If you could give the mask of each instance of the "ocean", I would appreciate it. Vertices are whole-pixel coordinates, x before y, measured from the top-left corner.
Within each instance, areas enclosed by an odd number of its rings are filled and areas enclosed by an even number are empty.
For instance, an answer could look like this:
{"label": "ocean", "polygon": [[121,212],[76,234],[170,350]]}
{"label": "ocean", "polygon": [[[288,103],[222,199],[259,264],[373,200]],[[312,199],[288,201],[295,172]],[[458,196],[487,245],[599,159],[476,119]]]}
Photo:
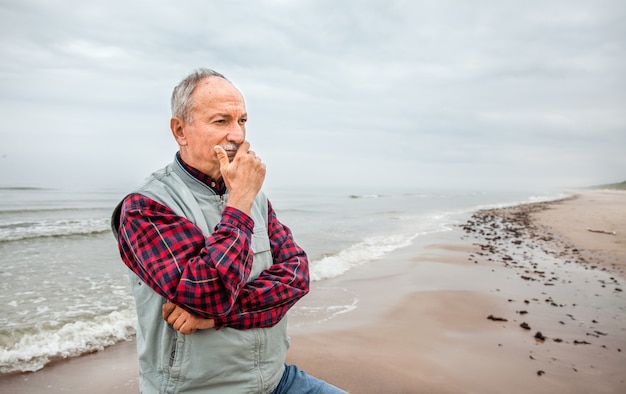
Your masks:
{"label": "ocean", "polygon": [[[31,188],[0,188],[0,373],[38,370],[54,359],[72,357],[99,350],[121,341],[132,339],[135,333],[135,311],[126,268],[121,261],[109,224],[110,213],[126,191],[104,190],[66,190]],[[320,282],[343,275],[363,264],[374,264],[386,254],[412,244],[418,237],[437,232],[450,231],[477,209],[564,198],[566,194],[556,191],[536,191],[514,192],[410,190],[396,191],[299,191],[278,189],[266,192],[281,221],[291,228],[298,243],[306,250],[309,257],[312,282]],[[298,305],[293,310],[296,323]]]}

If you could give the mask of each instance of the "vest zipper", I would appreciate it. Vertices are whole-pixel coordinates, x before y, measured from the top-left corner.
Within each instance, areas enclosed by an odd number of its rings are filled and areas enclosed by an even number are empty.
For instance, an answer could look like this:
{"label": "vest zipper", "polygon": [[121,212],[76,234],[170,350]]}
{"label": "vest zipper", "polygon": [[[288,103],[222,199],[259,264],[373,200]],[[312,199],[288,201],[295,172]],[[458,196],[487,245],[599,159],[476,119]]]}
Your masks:
{"label": "vest zipper", "polygon": [[172,343],[171,351],[170,356],[169,365],[170,369],[173,365],[175,360],[176,354],[176,349],[177,341],[176,337],[174,337]]}

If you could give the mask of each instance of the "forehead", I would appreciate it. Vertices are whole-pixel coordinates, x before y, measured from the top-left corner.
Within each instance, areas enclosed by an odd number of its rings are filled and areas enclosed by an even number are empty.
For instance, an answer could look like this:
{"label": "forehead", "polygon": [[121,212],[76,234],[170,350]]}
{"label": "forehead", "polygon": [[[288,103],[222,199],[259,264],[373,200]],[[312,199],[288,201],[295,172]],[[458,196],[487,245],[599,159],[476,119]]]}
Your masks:
{"label": "forehead", "polygon": [[245,110],[245,103],[242,95],[237,88],[228,81],[219,77],[208,77],[200,81],[196,87],[192,95],[195,103],[195,109],[201,110],[210,108],[221,109],[227,108]]}

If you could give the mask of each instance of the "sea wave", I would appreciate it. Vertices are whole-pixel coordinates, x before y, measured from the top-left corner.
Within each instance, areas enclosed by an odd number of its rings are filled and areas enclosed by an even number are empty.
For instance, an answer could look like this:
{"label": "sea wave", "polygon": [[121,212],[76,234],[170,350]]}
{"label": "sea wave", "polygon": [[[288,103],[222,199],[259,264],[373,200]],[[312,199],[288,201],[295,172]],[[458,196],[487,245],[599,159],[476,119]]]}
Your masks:
{"label": "sea wave", "polygon": [[0,242],[5,241],[12,241],[44,237],[52,237],[76,235],[87,235],[100,233],[110,231],[110,222],[108,218],[92,218],[88,219],[77,219],[43,220],[16,221],[0,224]]}
{"label": "sea wave", "polygon": [[[101,350],[116,343],[133,338],[135,334],[136,314],[134,308],[127,308],[102,315],[90,316],[81,315],[80,320],[71,322],[61,323],[50,321],[22,328],[13,326],[9,328],[0,329],[0,373],[37,371],[53,360],[78,356],[83,354]],[[316,281],[341,275],[353,268],[379,258],[392,251],[409,245],[418,234],[406,235],[372,236],[332,256],[328,256],[311,264],[311,278]],[[326,306],[321,310],[306,309],[305,312],[322,318],[348,312],[356,307],[358,300],[354,299],[345,305]]]}
{"label": "sea wave", "polygon": [[371,198],[369,199],[383,198],[384,196],[380,194],[353,194],[349,196],[349,198],[354,199],[360,199],[365,198],[363,199]]}
{"label": "sea wave", "polygon": [[376,236],[367,238],[333,255],[326,256],[310,263],[310,277],[312,281],[318,281],[337,277],[359,266],[378,259],[387,254],[395,250],[408,246],[412,243],[413,239],[420,235],[420,233],[402,234]]}
{"label": "sea wave", "polygon": [[568,198],[573,195],[570,193],[559,192],[561,193],[556,193],[541,195],[530,195],[527,199],[521,200],[516,200],[503,203],[496,203],[479,205],[468,211],[473,212],[478,210],[489,209],[507,208],[516,206],[521,205],[535,203],[556,201]]}
{"label": "sea wave", "polygon": [[70,207],[34,208],[33,207],[25,208],[17,207],[19,208],[0,209],[0,216],[7,215],[45,215],[59,213],[72,213],[84,211],[87,209],[108,209],[108,207],[83,208],[77,207]]}
{"label": "sea wave", "polygon": [[95,317],[89,320],[82,320],[59,325],[47,323],[25,329],[12,328],[0,330],[0,373],[36,371],[42,368],[49,362],[55,359],[71,357],[104,349],[106,347],[122,341],[131,339],[135,334],[135,325],[136,317],[134,309],[126,309]]}

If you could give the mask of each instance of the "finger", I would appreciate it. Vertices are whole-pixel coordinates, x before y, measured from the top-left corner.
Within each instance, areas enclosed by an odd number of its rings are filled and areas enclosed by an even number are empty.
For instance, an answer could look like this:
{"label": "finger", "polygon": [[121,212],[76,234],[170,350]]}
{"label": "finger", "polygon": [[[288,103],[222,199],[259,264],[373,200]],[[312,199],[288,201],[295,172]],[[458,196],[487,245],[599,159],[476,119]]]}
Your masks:
{"label": "finger", "polygon": [[186,321],[186,319],[182,314],[178,316],[176,320],[172,325],[175,330],[180,331],[181,327],[183,327],[183,326]]}
{"label": "finger", "polygon": [[239,156],[247,154],[250,152],[250,144],[248,141],[244,141],[244,142],[240,144],[237,150],[236,155],[237,156]]}
{"label": "finger", "polygon": [[229,164],[229,161],[228,156],[226,152],[223,147],[217,145],[213,148],[216,154],[220,164],[220,169],[223,168]]}
{"label": "finger", "polygon": [[176,305],[170,302],[166,302],[162,307],[162,316],[164,320],[167,320],[167,318],[174,310],[176,306]]}
{"label": "finger", "polygon": [[180,308],[178,307],[168,316],[167,321],[170,325],[176,324],[175,323],[180,317],[183,313],[183,310]]}
{"label": "finger", "polygon": [[191,327],[188,323],[189,322],[184,322],[181,326],[179,332],[180,332],[186,335],[189,335],[195,332],[196,330],[196,329]]}
{"label": "finger", "polygon": [[253,151],[249,151],[248,154],[250,157],[251,158],[259,162],[261,162],[262,161],[260,157],[255,154],[257,153]]}

